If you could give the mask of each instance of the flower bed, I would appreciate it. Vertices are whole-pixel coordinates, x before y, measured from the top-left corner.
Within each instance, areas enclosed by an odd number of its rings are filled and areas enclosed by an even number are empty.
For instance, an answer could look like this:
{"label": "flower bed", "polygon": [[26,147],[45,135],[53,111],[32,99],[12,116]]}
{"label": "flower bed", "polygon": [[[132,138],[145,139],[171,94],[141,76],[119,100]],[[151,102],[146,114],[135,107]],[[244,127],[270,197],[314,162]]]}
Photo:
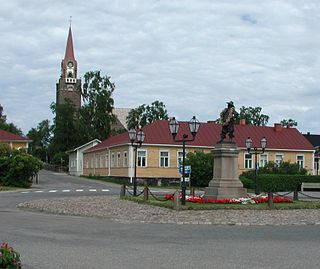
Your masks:
{"label": "flower bed", "polygon": [[21,267],[20,254],[17,252],[11,247],[9,247],[8,243],[0,243],[0,268],[9,269],[19,269],[23,268]]}
{"label": "flower bed", "polygon": [[[225,199],[216,200],[214,199],[206,198],[202,195],[200,196],[186,196],[186,202],[199,203],[206,203],[227,204],[248,204],[267,203],[268,201],[268,196],[258,195],[249,195],[246,197],[241,198]],[[285,197],[275,196],[277,197],[273,197],[273,202],[276,203],[291,203],[292,201],[293,200]],[[165,198],[165,199],[170,200],[174,200],[174,199],[173,195],[167,194],[166,193]],[[181,195],[180,198],[181,200]]]}

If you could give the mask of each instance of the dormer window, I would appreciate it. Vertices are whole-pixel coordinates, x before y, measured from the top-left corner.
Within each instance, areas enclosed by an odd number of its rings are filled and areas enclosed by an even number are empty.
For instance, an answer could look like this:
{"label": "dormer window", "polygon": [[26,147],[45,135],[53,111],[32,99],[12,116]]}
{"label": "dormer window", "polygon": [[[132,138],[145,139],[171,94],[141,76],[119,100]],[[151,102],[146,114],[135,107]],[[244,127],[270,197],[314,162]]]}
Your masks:
{"label": "dormer window", "polygon": [[68,72],[68,78],[72,78],[73,76],[72,72]]}

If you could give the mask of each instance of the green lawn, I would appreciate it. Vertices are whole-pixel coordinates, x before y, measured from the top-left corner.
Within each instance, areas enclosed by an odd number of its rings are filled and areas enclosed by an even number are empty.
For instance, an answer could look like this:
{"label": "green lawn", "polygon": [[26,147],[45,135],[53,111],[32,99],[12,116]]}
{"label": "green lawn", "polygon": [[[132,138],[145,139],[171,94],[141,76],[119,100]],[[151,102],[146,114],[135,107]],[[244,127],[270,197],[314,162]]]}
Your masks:
{"label": "green lawn", "polygon": [[[206,204],[186,202],[186,205],[182,206],[182,210],[217,210],[221,209],[242,210],[269,210],[267,203],[251,204],[209,204],[211,203]],[[320,209],[320,201],[308,202],[310,201],[295,201],[291,203],[274,203],[275,209],[283,210],[286,209]],[[151,197],[149,200],[145,200],[141,197],[126,196],[122,199],[130,200],[135,202],[155,206],[165,207],[168,208],[173,209],[173,201],[169,200],[165,201],[159,201]]]}

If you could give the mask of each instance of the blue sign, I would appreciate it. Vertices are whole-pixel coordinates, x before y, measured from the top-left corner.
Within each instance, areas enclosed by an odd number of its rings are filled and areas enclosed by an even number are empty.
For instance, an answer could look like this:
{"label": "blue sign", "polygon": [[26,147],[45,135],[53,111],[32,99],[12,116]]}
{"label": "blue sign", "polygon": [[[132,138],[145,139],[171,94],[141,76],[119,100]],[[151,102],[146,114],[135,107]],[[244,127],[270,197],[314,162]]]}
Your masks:
{"label": "blue sign", "polygon": [[[187,166],[185,166],[185,174],[190,174],[191,172],[191,166],[189,165]],[[182,169],[183,171],[183,166],[181,165],[179,165],[179,173],[181,174],[183,173]]]}

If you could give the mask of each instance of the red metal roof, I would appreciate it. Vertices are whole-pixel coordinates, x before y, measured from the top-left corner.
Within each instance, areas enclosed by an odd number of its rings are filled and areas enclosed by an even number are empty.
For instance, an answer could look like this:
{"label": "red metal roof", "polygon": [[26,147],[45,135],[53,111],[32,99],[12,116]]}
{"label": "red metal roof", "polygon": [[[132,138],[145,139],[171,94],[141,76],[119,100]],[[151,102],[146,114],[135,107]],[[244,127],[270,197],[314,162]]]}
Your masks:
{"label": "red metal roof", "polygon": [[12,141],[22,141],[31,142],[32,140],[28,139],[30,138],[20,136],[3,130],[0,130],[0,141],[7,141],[5,142]]}
{"label": "red metal roof", "polygon": [[[260,139],[265,136],[267,139],[267,148],[270,149],[305,150],[313,150],[314,148],[306,138],[295,128],[280,128],[280,131],[276,131],[275,127],[243,125],[236,125],[234,133],[235,136],[234,141],[239,148],[245,148],[245,141],[249,136],[253,141],[253,147],[260,147]],[[173,145],[181,145],[181,143],[174,141],[169,130],[168,121],[162,120],[157,121],[144,127],[143,130],[146,136],[145,139],[144,144]],[[208,123],[201,123],[196,139],[192,142],[187,142],[187,145],[193,146],[214,147],[214,146],[220,138],[220,134],[222,126],[209,121]],[[128,132],[108,138],[100,144],[86,151],[87,152],[94,151],[108,147],[117,145],[130,143]],[[181,134],[188,134],[189,138],[193,137],[189,131],[188,122],[180,122],[180,128],[176,139],[182,139]]]}
{"label": "red metal roof", "polygon": [[71,27],[70,25],[69,30],[67,42],[65,54],[65,58],[63,59],[68,60],[75,60],[73,47],[73,43]]}

